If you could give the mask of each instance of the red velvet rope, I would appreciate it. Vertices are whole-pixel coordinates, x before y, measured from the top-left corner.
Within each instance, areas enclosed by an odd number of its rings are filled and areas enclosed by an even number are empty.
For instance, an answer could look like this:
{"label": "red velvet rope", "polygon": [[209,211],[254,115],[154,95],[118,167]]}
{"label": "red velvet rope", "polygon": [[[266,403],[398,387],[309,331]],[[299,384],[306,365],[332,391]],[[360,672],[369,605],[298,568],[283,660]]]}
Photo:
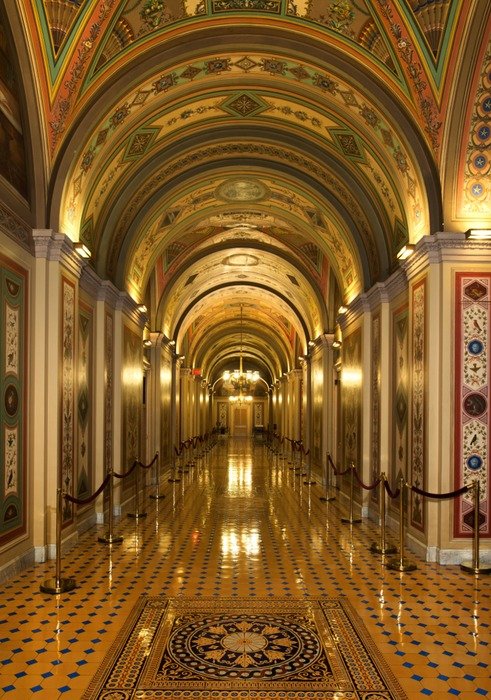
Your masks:
{"label": "red velvet rope", "polygon": [[107,474],[105,478],[99,488],[89,497],[85,499],[79,499],[75,498],[68,494],[64,494],[65,500],[71,503],[78,505],[85,505],[90,503],[94,501],[102,492],[106,486],[110,479],[111,475]]}
{"label": "red velvet rope", "polygon": [[136,460],[132,465],[128,471],[121,474],[114,472],[114,477],[120,479],[124,478],[130,475],[136,467],[138,463]]}
{"label": "red velvet rope", "polygon": [[328,460],[336,476],[343,476],[349,472],[351,468],[352,467],[349,467],[343,471],[339,471],[333,461],[330,455],[328,455]]}
{"label": "red velvet rope", "polygon": [[149,468],[154,464],[158,457],[158,453],[156,453],[154,457],[150,463],[148,464],[144,464],[140,461],[138,459],[137,464],[140,466],[145,469]]}
{"label": "red velvet rope", "polygon": [[354,469],[354,475],[359,484],[365,489],[367,490],[371,490],[375,489],[380,483],[381,479],[380,476],[373,484],[369,485],[365,485],[361,480],[358,474],[356,469]]}
{"label": "red velvet rope", "polygon": [[398,488],[393,492],[390,487],[387,481],[384,481],[384,487],[390,498],[394,499],[398,497],[400,494],[400,489]]}
{"label": "red velvet rope", "polygon": [[465,486],[452,492],[445,493],[441,494],[437,494],[425,491],[415,486],[408,487],[414,492],[420,495],[430,498],[442,499],[456,497],[460,496],[468,492],[473,487]]}

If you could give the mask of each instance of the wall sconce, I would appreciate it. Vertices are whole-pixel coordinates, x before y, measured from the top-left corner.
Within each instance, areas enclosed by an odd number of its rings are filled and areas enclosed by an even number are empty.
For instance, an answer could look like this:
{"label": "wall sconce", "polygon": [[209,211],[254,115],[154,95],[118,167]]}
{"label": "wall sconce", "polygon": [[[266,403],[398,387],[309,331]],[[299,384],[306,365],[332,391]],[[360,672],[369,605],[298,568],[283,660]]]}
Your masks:
{"label": "wall sconce", "polygon": [[176,342],[175,340],[169,340],[168,344],[171,346],[175,346]]}
{"label": "wall sconce", "polygon": [[308,345],[309,347],[313,347],[315,346],[315,342],[313,340],[309,340],[311,341],[308,341]]}
{"label": "wall sconce", "polygon": [[144,304],[139,304],[137,308],[140,313],[147,313],[148,310],[146,305]]}
{"label": "wall sconce", "polygon": [[343,343],[339,340],[334,340],[332,344],[332,347],[335,348],[340,348],[342,344]]}
{"label": "wall sconce", "polygon": [[412,244],[406,244],[401,248],[397,254],[397,259],[401,260],[405,260],[411,256],[413,254],[414,250],[414,245]]}
{"label": "wall sconce", "polygon": [[146,347],[151,347],[152,345],[152,341],[149,339],[145,339],[143,342],[143,346]]}
{"label": "wall sconce", "polygon": [[75,243],[74,244],[74,249],[80,257],[86,259],[90,259],[91,257],[91,252],[87,246],[83,243],[81,242],[77,242]]}
{"label": "wall sconce", "polygon": [[341,315],[343,315],[347,313],[348,309],[346,306],[342,305],[341,305],[338,310],[338,314]]}
{"label": "wall sconce", "polygon": [[491,239],[491,229],[470,229],[465,232],[466,239],[471,240],[487,240]]}

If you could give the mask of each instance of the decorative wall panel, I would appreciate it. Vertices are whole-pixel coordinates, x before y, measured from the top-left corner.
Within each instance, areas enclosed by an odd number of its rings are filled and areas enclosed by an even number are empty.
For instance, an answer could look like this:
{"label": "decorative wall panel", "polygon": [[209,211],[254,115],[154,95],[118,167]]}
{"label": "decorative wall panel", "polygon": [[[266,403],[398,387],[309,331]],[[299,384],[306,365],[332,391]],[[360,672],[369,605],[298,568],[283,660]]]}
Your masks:
{"label": "decorative wall panel", "polygon": [[[61,328],[61,418],[61,454],[60,467],[61,487],[64,493],[75,496],[74,471],[73,467],[75,452],[74,448],[75,426],[74,408],[75,404],[75,331],[76,320],[75,311],[76,295],[74,282],[62,276],[61,287],[61,303],[62,307]],[[73,505],[64,499],[63,504],[63,523],[66,524],[72,520],[73,514]]]}
{"label": "decorative wall panel", "polygon": [[161,356],[161,379],[160,383],[161,387],[161,439],[160,456],[161,464],[165,463],[172,458],[174,443],[174,436],[171,435],[171,403],[172,381],[172,362],[167,353],[162,351]]}
{"label": "decorative wall panel", "polygon": [[105,473],[109,472],[113,467],[113,461],[112,457],[113,453],[113,378],[113,355],[114,333],[114,322],[113,317],[110,313],[106,313],[105,319],[104,376],[104,414],[105,430],[104,461]]}
{"label": "decorative wall panel", "polygon": [[[411,471],[409,480],[411,484],[421,489],[425,489],[425,435],[426,403],[425,399],[426,377],[426,331],[425,324],[426,302],[426,279],[422,279],[412,287],[412,311],[411,360]],[[422,497],[411,491],[411,524],[418,529],[424,530],[425,524],[424,503]]]}
{"label": "decorative wall panel", "polygon": [[[123,353],[122,384],[122,404],[123,414],[122,421],[123,427],[122,434],[123,446],[122,444],[123,465],[124,469],[128,469],[136,459],[140,459],[140,433],[141,411],[143,373],[142,368],[142,343],[141,336],[125,325],[123,337],[124,348]],[[123,487],[126,491],[130,479],[123,479]]]}
{"label": "decorative wall panel", "polygon": [[[489,306],[491,299],[491,274],[456,273],[455,285],[455,488],[470,484],[476,479],[480,480],[479,531],[482,536],[491,536],[491,505],[489,495],[490,466],[489,459],[490,433],[489,426],[490,374],[491,366],[488,346],[491,328],[491,316]],[[468,537],[473,535],[474,509],[473,495],[471,491],[455,501],[454,520],[454,533],[456,537]]]}
{"label": "decorative wall panel", "polygon": [[408,306],[405,304],[394,311],[392,319],[392,344],[393,348],[392,357],[393,378],[392,387],[392,457],[390,463],[388,476],[393,488],[395,488],[398,475],[403,474],[407,479],[408,469],[408,342]]}
{"label": "decorative wall panel", "polygon": [[323,361],[322,350],[313,355],[311,370],[312,394],[312,428],[313,432],[312,449],[312,460],[314,465],[322,465],[322,430],[324,386],[323,365]]}
{"label": "decorative wall panel", "polygon": [[79,310],[78,337],[78,379],[77,394],[78,398],[77,423],[77,485],[76,494],[77,498],[86,498],[90,495],[93,481],[92,442],[93,390],[93,355],[92,351],[93,333],[93,309],[87,305],[80,303]]}
{"label": "decorative wall panel", "polygon": [[262,402],[254,402],[254,427],[263,427],[264,423],[264,406]]}
{"label": "decorative wall panel", "polygon": [[26,450],[27,418],[26,395],[28,340],[27,326],[28,272],[0,255],[0,360],[2,368],[2,391],[3,399],[0,405],[1,433],[0,452],[0,546],[15,539],[26,532],[26,503],[27,457]]}
{"label": "decorative wall panel", "polygon": [[360,468],[361,458],[361,411],[362,399],[361,390],[362,380],[361,357],[361,328],[357,329],[343,339],[343,360],[341,376],[342,406],[342,417],[343,467],[353,461],[356,467]]}
{"label": "decorative wall panel", "polygon": [[[371,462],[371,471],[372,481],[375,481],[380,473],[380,392],[381,358],[380,337],[381,323],[380,314],[378,313],[372,318],[372,367],[371,386],[372,416],[371,429],[372,427],[371,444],[372,457]],[[370,493],[374,501],[378,501],[379,489],[375,489]]]}
{"label": "decorative wall panel", "polygon": [[228,418],[229,414],[229,404],[224,401],[217,401],[217,427],[222,428],[228,428],[229,426]]}

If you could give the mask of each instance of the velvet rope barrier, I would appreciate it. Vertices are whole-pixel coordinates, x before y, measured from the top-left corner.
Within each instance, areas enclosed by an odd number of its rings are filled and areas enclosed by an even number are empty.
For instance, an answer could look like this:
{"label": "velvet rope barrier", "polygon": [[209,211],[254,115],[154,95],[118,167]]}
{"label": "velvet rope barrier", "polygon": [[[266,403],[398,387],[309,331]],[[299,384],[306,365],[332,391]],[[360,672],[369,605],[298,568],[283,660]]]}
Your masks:
{"label": "velvet rope barrier", "polygon": [[349,472],[351,468],[352,467],[348,467],[343,471],[338,470],[329,454],[328,460],[336,476],[343,476]]}
{"label": "velvet rope barrier", "polygon": [[158,458],[158,452],[157,452],[150,463],[149,464],[145,464],[143,463],[139,460],[137,460],[137,464],[141,467],[145,469],[151,468]]}
{"label": "velvet rope barrier", "polygon": [[131,474],[137,466],[138,462],[135,460],[132,465],[127,472],[120,473],[114,472],[113,474],[115,478],[121,479],[125,478]]}
{"label": "velvet rope barrier", "polygon": [[410,490],[418,494],[428,498],[439,499],[445,499],[450,498],[457,497],[469,492],[472,487],[464,486],[457,490],[451,492],[439,494],[428,492],[421,489],[413,485],[409,486]]}
{"label": "velvet rope barrier", "polygon": [[68,494],[64,494],[64,499],[69,502],[81,506],[86,505],[96,500],[96,499],[103,491],[110,480],[111,476],[110,474],[107,474],[105,478],[98,489],[90,496],[84,499],[79,499],[72,496]]}
{"label": "velvet rope barrier", "polygon": [[354,471],[354,476],[361,487],[366,490],[372,490],[376,488],[380,483],[382,479],[379,477],[373,484],[369,485],[365,485],[363,481],[360,478],[356,469]]}
{"label": "velvet rope barrier", "polygon": [[394,499],[398,498],[398,497],[400,493],[400,489],[398,486],[393,492],[391,489],[389,485],[387,480],[385,480],[384,483],[384,487],[386,491],[390,498]]}

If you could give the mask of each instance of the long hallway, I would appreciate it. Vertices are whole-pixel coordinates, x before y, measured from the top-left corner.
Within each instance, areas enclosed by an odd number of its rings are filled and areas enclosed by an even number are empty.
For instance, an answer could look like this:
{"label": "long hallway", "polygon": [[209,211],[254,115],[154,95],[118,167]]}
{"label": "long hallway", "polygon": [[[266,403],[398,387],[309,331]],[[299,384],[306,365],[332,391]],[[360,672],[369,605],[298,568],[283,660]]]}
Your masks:
{"label": "long hallway", "polygon": [[177,482],[168,482],[168,472],[162,479],[163,499],[151,499],[154,488],[148,488],[144,508],[148,515],[137,520],[124,516],[115,521],[115,530],[125,541],[108,547],[96,539],[106,530],[102,525],[83,534],[77,546],[64,556],[62,576],[76,579],[77,589],[55,597],[40,592],[40,584],[53,575],[53,561],[22,573],[5,585],[0,606],[0,695],[10,698],[81,698],[125,620],[141,594],[186,598],[194,597],[271,599],[272,610],[277,599],[305,600],[317,596],[345,596],[359,614],[372,640],[410,699],[424,696],[472,698],[491,696],[490,664],[491,578],[476,579],[459,568],[417,561],[417,571],[401,574],[390,570],[368,549],[378,536],[378,528],[368,521],[352,526],[340,522],[346,512],[337,500],[322,502],[323,489],[319,484],[307,485],[285,460],[274,458],[265,446],[246,439],[224,438]]}

